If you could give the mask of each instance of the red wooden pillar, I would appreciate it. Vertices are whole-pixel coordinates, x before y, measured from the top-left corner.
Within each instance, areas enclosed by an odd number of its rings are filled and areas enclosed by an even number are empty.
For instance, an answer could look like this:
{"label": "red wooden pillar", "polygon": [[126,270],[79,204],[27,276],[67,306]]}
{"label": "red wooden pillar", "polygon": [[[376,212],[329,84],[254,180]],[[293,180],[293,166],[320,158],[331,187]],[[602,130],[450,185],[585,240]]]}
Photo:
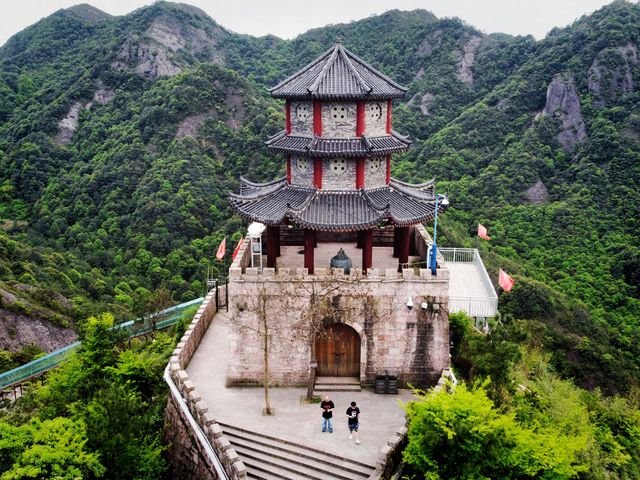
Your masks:
{"label": "red wooden pillar", "polygon": [[393,257],[398,259],[399,255],[400,233],[400,227],[394,226],[394,230],[393,235],[394,233],[393,246]]}
{"label": "red wooden pillar", "polygon": [[387,134],[391,134],[392,128],[392,101],[388,100],[387,106],[387,110],[386,127]]}
{"label": "red wooden pillar", "polygon": [[388,185],[390,184],[391,172],[391,155],[388,155],[386,158],[386,184]]}
{"label": "red wooden pillar", "polygon": [[358,158],[356,165],[356,189],[364,188],[365,180],[365,158]]}
{"label": "red wooden pillar", "polygon": [[313,123],[314,135],[318,136],[322,136],[322,103],[317,100],[313,100]]}
{"label": "red wooden pillar", "polygon": [[398,254],[399,262],[398,271],[402,271],[402,265],[408,263],[409,255],[409,248],[410,242],[409,227],[400,227],[399,230],[400,230],[399,235]]}
{"label": "red wooden pillar", "polygon": [[278,249],[279,231],[279,227],[275,226],[267,226],[267,268],[275,268]]}
{"label": "red wooden pillar", "polygon": [[291,166],[291,156],[287,154],[286,161],[286,179],[288,184],[291,184],[292,177]]}
{"label": "red wooden pillar", "polygon": [[373,236],[373,230],[367,230],[363,232],[363,239],[362,262],[362,266],[363,272],[365,272],[372,267],[372,258]]}
{"label": "red wooden pillar", "polygon": [[313,158],[313,176],[314,186],[318,189],[322,189],[322,158]]}
{"label": "red wooden pillar", "polygon": [[365,130],[365,103],[361,101],[357,103],[356,131],[356,137],[360,137],[364,134]]}
{"label": "red wooden pillar", "polygon": [[273,227],[275,228],[276,252],[276,257],[280,257],[281,255],[281,228],[282,227],[278,226],[277,227]]}
{"label": "red wooden pillar", "polygon": [[314,274],[314,258],[315,236],[315,232],[308,229],[304,229],[304,268],[307,268],[309,274]]}
{"label": "red wooden pillar", "polygon": [[285,122],[286,120],[285,128],[286,134],[291,134],[292,130],[291,123],[291,104],[290,100],[286,100],[285,105]]}

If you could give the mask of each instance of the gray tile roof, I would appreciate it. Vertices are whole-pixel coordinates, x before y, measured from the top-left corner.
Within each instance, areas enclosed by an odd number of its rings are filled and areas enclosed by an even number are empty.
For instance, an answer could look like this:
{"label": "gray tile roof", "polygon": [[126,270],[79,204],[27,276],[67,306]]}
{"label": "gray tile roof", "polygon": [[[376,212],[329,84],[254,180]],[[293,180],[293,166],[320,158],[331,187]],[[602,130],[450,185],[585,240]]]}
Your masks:
{"label": "gray tile roof", "polygon": [[369,190],[347,191],[332,191],[298,187],[286,184],[286,179],[282,178],[266,184],[254,184],[243,179],[242,194],[231,194],[229,199],[231,204],[243,217],[269,225],[279,225],[287,220],[306,228],[325,231],[351,231],[368,229],[386,221],[399,226],[413,225],[433,219],[435,209],[433,181],[418,185],[412,185],[392,179],[389,186]]}
{"label": "gray tile roof", "polygon": [[343,139],[286,135],[283,130],[265,142],[268,146],[277,151],[315,157],[330,157],[334,156],[349,157],[374,156],[382,156],[408,149],[412,142],[408,139],[395,132],[390,135],[378,137],[364,137]]}
{"label": "gray tile roof", "polygon": [[402,98],[408,89],[398,84],[346,49],[341,44],[337,44],[328,51],[296,73],[269,90],[274,98],[332,100],[381,99]]}

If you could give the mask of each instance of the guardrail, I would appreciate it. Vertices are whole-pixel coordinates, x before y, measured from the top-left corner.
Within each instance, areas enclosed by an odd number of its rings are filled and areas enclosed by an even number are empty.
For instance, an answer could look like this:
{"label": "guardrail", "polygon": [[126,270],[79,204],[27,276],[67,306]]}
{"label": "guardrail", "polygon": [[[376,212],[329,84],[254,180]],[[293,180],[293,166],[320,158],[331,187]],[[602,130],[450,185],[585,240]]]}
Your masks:
{"label": "guardrail", "polygon": [[438,249],[443,258],[446,263],[469,263],[474,265],[478,273],[483,290],[489,294],[487,296],[479,297],[458,297],[454,296],[449,298],[449,312],[452,313],[463,311],[472,317],[492,317],[497,313],[498,298],[492,283],[477,249],[465,248],[455,248],[446,247]]}
{"label": "guardrail", "polygon": [[[73,351],[80,346],[81,341],[77,341],[71,344],[9,371],[0,374],[0,390],[7,388],[43,374],[45,372],[56,367]],[[167,328],[178,322],[184,316],[180,313],[191,306],[202,304],[204,298],[203,297],[177,305],[153,314],[154,317],[159,318],[171,313],[175,314],[167,318],[163,318],[157,321],[153,325],[149,323],[141,323],[133,320],[114,326],[117,329],[127,329],[132,331],[128,338],[144,335],[156,330]]]}

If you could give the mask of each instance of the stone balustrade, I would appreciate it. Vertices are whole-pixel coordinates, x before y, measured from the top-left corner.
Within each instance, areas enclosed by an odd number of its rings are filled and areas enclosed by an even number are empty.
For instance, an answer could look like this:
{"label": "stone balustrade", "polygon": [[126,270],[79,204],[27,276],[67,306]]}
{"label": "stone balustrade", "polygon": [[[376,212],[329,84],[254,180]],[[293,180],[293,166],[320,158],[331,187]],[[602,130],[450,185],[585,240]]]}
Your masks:
{"label": "stone balustrade", "polygon": [[[171,356],[168,368],[168,372],[188,408],[189,412],[201,430],[224,469],[229,478],[233,480],[243,480],[247,478],[246,467],[225,437],[220,426],[188,375],[186,369],[208,327],[216,313],[215,291],[211,291],[207,296]],[[174,478],[194,479],[209,478],[217,478],[201,445],[197,445],[196,435],[180,413],[180,408],[170,395],[166,415],[168,437],[174,443],[169,451],[174,472]],[[226,287],[222,286],[219,290],[219,295],[224,296]],[[187,465],[184,457],[189,455],[200,458],[191,458]]]}

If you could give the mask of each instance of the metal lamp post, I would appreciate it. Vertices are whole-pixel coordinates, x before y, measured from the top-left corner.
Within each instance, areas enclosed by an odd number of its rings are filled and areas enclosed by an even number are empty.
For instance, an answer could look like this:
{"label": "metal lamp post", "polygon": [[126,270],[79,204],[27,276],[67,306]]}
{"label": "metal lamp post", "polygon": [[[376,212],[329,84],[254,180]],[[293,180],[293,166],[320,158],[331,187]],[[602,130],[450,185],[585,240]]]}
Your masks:
{"label": "metal lamp post", "polygon": [[429,261],[429,267],[431,271],[432,275],[437,275],[437,224],[438,216],[439,202],[444,206],[450,205],[446,196],[441,194],[435,194],[435,209],[434,224],[433,243],[431,251],[431,255]]}

